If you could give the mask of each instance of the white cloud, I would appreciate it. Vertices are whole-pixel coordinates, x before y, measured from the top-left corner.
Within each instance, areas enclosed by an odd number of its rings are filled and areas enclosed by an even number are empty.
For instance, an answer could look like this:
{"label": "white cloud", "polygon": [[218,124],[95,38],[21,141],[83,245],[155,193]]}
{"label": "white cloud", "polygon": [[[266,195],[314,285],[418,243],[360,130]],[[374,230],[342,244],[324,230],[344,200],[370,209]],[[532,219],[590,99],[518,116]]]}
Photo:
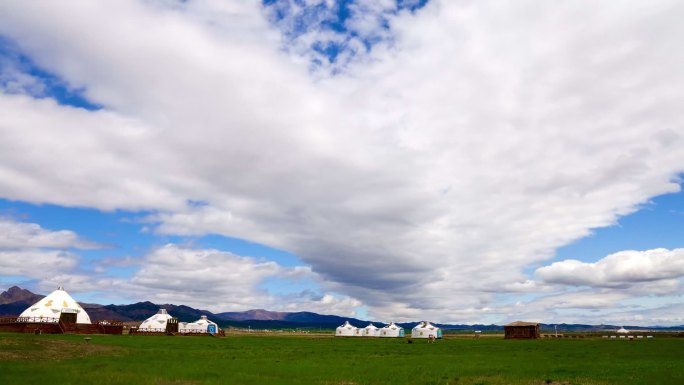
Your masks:
{"label": "white cloud", "polygon": [[85,249],[102,247],[94,243],[83,239],[71,230],[64,230],[53,231],[42,228],[39,224],[18,222],[10,219],[0,217],[0,250],[5,249],[29,249],[48,248],[63,249],[76,248]]}
{"label": "white cloud", "polygon": [[[168,303],[191,306],[216,312],[237,311],[260,308],[278,311],[312,311],[324,314],[354,315],[361,304],[358,300],[342,295],[319,292],[315,284],[319,278],[306,266],[283,267],[274,262],[259,260],[213,249],[194,249],[173,244],[167,244],[135,259],[129,257],[104,259],[90,271],[80,268],[78,256],[72,253],[39,251],[24,251],[0,252],[0,275],[22,276],[31,279],[36,290],[45,292],[61,286],[74,293],[80,293],[88,298],[88,302],[102,303],[106,301],[118,302],[151,301],[158,304]],[[303,281],[310,281],[309,288],[296,291],[283,292],[275,291],[264,283],[274,279],[294,284]],[[129,278],[108,270],[113,266],[123,266],[134,267],[134,272]]]}
{"label": "white cloud", "polygon": [[39,78],[30,75],[7,63],[5,63],[0,60],[0,88],[3,92],[11,94],[28,94],[36,96],[43,96],[46,90],[46,86]]}
{"label": "white cloud", "polygon": [[328,294],[319,294],[309,291],[287,295],[271,292],[261,286],[267,279],[276,278],[295,281],[307,278],[317,279],[307,267],[284,267],[270,261],[261,262],[249,257],[244,257],[213,249],[191,249],[169,244],[151,252],[141,260],[140,267],[129,280],[121,280],[120,287],[131,296],[159,303],[187,304],[215,311],[236,311],[264,307],[274,310],[316,310],[328,313],[335,312],[352,312],[359,302],[350,298]]}
{"label": "white cloud", "polygon": [[[279,32],[267,22],[257,2],[196,2],[170,7],[164,2],[117,1],[109,4],[9,2],[0,4],[0,33],[15,41],[37,64],[53,72],[105,109],[94,113],[20,95],[0,94],[0,197],[32,202],[111,209],[149,209],[160,233],[189,234],[215,233],[260,242],[295,253],[320,276],[325,288],[362,301],[373,315],[387,319],[419,316],[440,321],[470,321],[497,310],[497,294],[531,289],[523,270],[552,257],[554,250],[634,211],[653,196],[679,190],[677,175],[684,170],[682,97],[684,93],[681,46],[683,5],[675,1],[600,3],[588,8],[581,2],[430,2],[420,12],[388,15],[391,43],[377,46],[363,58],[348,61],[338,77],[308,73],[308,60],[283,53]],[[373,33],[373,24],[359,19],[357,28]],[[148,287],[162,283],[142,274]]]}
{"label": "white cloud", "polygon": [[[661,284],[676,290],[680,279],[684,277],[684,249],[677,249],[669,250],[660,248],[646,251],[627,250],[611,254],[596,262],[589,263],[576,260],[565,260],[537,269],[535,273],[537,277],[546,283],[576,286],[587,286],[601,288],[613,288],[626,289],[638,286],[643,287],[642,283]],[[656,285],[651,285],[646,288],[657,289]]]}
{"label": "white cloud", "polygon": [[20,276],[35,279],[44,279],[51,278],[58,272],[70,271],[78,266],[78,257],[72,253],[61,251],[29,250],[14,250],[10,251],[0,250],[0,274],[5,275]]}
{"label": "white cloud", "polygon": [[616,309],[621,307],[620,302],[630,298],[628,294],[614,291],[606,292],[599,292],[591,290],[584,290],[584,291],[565,293],[547,296],[542,297],[524,305],[524,306],[535,305],[530,308],[535,309],[542,308],[548,310],[566,309],[581,310],[595,310]]}
{"label": "white cloud", "polygon": [[666,326],[681,325],[681,294],[663,298],[662,302],[651,305],[642,297],[635,296],[631,293],[611,290],[584,290],[576,292],[571,292],[547,296],[498,308],[506,322],[523,319],[540,321],[548,324],[559,323],[599,324],[653,326],[657,325]]}
{"label": "white cloud", "polygon": [[197,250],[181,248],[175,245],[169,244],[154,251],[145,257],[141,269],[133,276],[131,283],[146,288],[146,294],[156,297],[162,293],[174,293],[178,292],[181,297],[191,298],[204,297],[219,297],[228,293],[236,300],[242,299],[248,302],[250,297],[264,293],[253,293],[254,288],[267,277],[279,274],[280,268],[275,262],[266,262],[260,263],[250,258],[242,257],[216,250]]}
{"label": "white cloud", "polygon": [[[68,230],[62,230],[54,231],[46,229],[35,223],[18,222],[9,218],[0,217],[0,275],[13,276],[36,281],[55,280],[59,281],[58,277],[62,275],[70,276],[79,270],[80,257],[75,253],[66,250],[73,249],[92,249],[99,248],[103,246],[82,238],[72,231]],[[49,287],[63,285],[63,281]]]}
{"label": "white cloud", "polygon": [[681,302],[681,298],[676,302],[667,304],[667,305],[654,308],[631,310],[618,312],[604,316],[604,323],[618,325],[636,325],[655,326],[659,325],[676,326],[684,324],[684,306]]}

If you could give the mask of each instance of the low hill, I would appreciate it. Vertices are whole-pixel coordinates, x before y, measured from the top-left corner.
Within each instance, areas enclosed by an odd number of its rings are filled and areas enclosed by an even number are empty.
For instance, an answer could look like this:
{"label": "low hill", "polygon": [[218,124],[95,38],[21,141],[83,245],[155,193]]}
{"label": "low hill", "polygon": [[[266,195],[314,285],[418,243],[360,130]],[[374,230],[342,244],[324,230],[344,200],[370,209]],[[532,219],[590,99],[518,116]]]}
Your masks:
{"label": "low hill", "polygon": [[369,321],[364,321],[353,318],[333,315],[323,315],[311,312],[275,312],[259,309],[241,312],[226,312],[214,314],[218,318],[227,321],[278,321],[287,323],[298,324],[305,323],[315,325],[333,325],[338,326],[348,321],[353,325],[359,327],[365,327]]}

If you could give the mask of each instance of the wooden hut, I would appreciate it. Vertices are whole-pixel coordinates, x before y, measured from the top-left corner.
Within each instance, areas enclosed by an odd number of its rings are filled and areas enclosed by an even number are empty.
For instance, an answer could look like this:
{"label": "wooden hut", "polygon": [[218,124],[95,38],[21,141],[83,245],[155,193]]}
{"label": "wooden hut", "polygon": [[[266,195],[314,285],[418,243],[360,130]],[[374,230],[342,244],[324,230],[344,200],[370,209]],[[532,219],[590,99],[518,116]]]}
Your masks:
{"label": "wooden hut", "polygon": [[517,321],[504,325],[505,339],[535,339],[540,337],[540,328],[539,323],[533,322],[529,322]]}

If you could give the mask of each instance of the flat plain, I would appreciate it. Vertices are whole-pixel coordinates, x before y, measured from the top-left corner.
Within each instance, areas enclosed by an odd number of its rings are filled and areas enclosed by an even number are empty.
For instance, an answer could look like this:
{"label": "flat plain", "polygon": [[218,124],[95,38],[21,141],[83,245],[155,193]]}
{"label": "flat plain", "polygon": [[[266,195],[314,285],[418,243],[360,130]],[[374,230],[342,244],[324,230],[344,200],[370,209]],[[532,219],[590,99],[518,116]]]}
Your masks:
{"label": "flat plain", "polygon": [[397,385],[444,384],[510,385],[565,384],[617,385],[642,384],[684,384],[684,338],[655,338],[651,340],[609,340],[598,338],[582,339],[520,340],[456,338],[440,340],[432,345],[423,340],[415,340],[410,344],[404,339],[336,338],[332,337],[228,335],[224,338],[207,337],[123,336],[93,335],[88,343],[82,335],[38,335],[0,334],[0,384],[158,384],[309,384],[332,385],[389,384]]}

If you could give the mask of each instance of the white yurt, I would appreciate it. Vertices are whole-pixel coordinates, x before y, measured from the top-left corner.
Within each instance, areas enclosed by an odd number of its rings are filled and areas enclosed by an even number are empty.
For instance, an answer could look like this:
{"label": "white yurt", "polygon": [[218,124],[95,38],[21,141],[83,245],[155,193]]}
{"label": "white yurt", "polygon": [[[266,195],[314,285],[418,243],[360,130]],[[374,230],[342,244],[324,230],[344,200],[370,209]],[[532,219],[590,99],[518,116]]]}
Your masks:
{"label": "white yurt", "polygon": [[216,334],[219,329],[217,324],[209,320],[206,315],[202,315],[199,320],[191,323],[183,322],[179,323],[179,333],[203,333]]}
{"label": "white yurt", "polygon": [[380,329],[375,326],[371,323],[369,325],[362,329],[362,335],[365,337],[378,337],[380,334]]}
{"label": "white yurt", "polygon": [[405,335],[404,329],[401,327],[392,322],[390,324],[384,327],[379,329],[379,337],[387,338],[392,337],[404,337]]}
{"label": "white yurt", "polygon": [[430,322],[425,321],[421,322],[412,329],[411,338],[429,338],[430,334],[436,338],[442,338],[442,332],[440,328],[433,325]]}
{"label": "white yurt", "polygon": [[346,322],[342,325],[336,328],[335,336],[357,336],[359,332],[358,328],[357,328],[352,325],[347,321],[344,321]]}
{"label": "white yurt", "polygon": [[88,315],[74,299],[60,286],[54,291],[28,308],[20,314],[20,317],[27,317],[43,319],[59,319],[63,313],[72,314],[76,314],[76,323],[85,324],[90,324],[91,321]]}
{"label": "white yurt", "polygon": [[631,332],[623,327],[625,326],[622,327],[616,331],[616,333],[621,334],[627,334]]}
{"label": "white yurt", "polygon": [[155,332],[162,331],[166,331],[166,327],[168,320],[174,318],[164,309],[159,309],[159,311],[154,315],[143,321],[138,329],[140,331],[146,331],[150,332],[155,331]]}

